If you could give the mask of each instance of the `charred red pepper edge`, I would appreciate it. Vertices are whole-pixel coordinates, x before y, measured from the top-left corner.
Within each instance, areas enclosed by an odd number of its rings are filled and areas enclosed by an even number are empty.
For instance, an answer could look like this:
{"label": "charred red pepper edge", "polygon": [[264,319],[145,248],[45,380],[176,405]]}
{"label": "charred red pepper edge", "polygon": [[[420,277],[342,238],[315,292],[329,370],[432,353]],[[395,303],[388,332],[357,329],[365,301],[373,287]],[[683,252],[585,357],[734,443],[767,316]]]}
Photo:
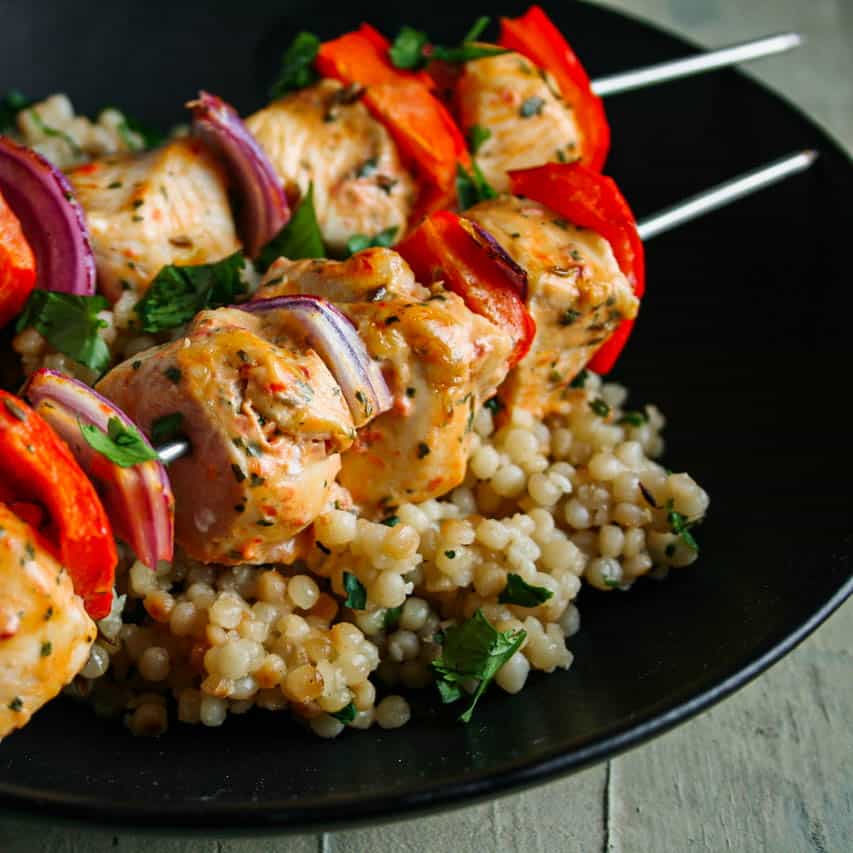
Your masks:
{"label": "charred red pepper edge", "polygon": [[25,504],[36,502],[46,510],[50,523],[42,532],[57,559],[68,570],[76,592],[83,598],[88,613],[94,619],[104,618],[110,612],[117,555],[114,537],[104,509],[94,488],[64,443],[41,417],[19,398],[0,390],[0,472],[6,497],[12,495]]}
{"label": "charred red pepper edge", "polygon": [[525,306],[526,273],[512,261],[492,237],[472,222],[449,211],[441,211],[430,216],[395,248],[412,268],[418,281],[427,284],[441,280],[450,291],[461,296],[468,308],[509,331],[515,345],[510,358],[510,368],[518,363],[529,350],[535,335],[535,322]]}
{"label": "charred red pepper edge", "polygon": [[[572,223],[595,231],[609,242],[621,270],[631,284],[636,297],[641,298],[645,290],[644,252],[633,213],[613,180],[579,163],[565,164],[548,163],[543,166],[509,172],[513,194],[530,198],[543,204]],[[634,324],[634,320],[624,320],[598,350],[589,363],[589,368],[601,374],[611,370],[629,337]]]}
{"label": "charred red pepper edge", "polygon": [[420,192],[413,221],[451,203],[455,195],[456,163],[469,164],[470,160],[464,138],[447,109],[433,94],[425,73],[404,71],[393,66],[388,56],[389,43],[377,30],[365,24],[358,30],[322,44],[317,55],[316,68],[321,75],[335,79],[345,84],[359,84],[365,87],[363,102],[372,115],[384,125],[394,139],[404,160],[416,171]]}
{"label": "charred red pepper edge", "polygon": [[556,81],[564,100],[574,111],[581,134],[579,155],[582,163],[597,171],[603,168],[610,146],[610,131],[602,101],[592,90],[590,79],[579,60],[563,36],[540,6],[532,5],[525,14],[517,18],[501,18],[499,45],[522,54],[540,68],[549,72]]}

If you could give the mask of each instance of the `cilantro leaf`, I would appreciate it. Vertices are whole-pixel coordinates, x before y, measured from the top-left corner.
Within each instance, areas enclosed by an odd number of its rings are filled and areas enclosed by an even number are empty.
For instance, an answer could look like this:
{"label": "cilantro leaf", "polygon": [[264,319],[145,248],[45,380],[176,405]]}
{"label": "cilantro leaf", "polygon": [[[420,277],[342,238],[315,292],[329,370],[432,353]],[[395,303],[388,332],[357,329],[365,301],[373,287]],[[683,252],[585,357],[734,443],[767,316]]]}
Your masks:
{"label": "cilantro leaf", "polygon": [[635,427],[640,427],[648,421],[648,417],[646,413],[642,411],[625,411],[618,421],[618,424],[623,425],[627,425]]}
{"label": "cilantro leaf", "polygon": [[15,129],[15,120],[19,112],[30,106],[32,102],[20,91],[13,89],[7,92],[0,100],[0,134]]}
{"label": "cilantro leaf", "polygon": [[372,247],[379,247],[390,248],[395,241],[398,230],[398,226],[391,226],[372,237],[362,234],[356,234],[349,238],[347,242],[346,248],[348,256]]}
{"label": "cilantro leaf", "polygon": [[296,35],[291,43],[282,56],[280,69],[278,78],[270,90],[270,96],[274,98],[280,97],[291,91],[307,87],[315,82],[319,76],[313,65],[320,46],[320,41],[317,36],[309,32],[303,31]]}
{"label": "cilantro leaf", "polygon": [[94,449],[120,467],[128,467],[157,458],[157,454],[146,444],[142,436],[135,427],[126,426],[116,417],[111,417],[108,422],[108,429],[106,433],[95,425],[78,422],[84,440]]}
{"label": "cilantro leaf", "polygon": [[330,712],[330,715],[345,724],[350,723],[355,719],[357,712],[354,703],[350,702],[347,706],[336,712]]}
{"label": "cilantro leaf", "polygon": [[496,198],[498,194],[488,182],[476,162],[472,159],[472,170],[469,174],[461,164],[457,164],[456,187],[460,210],[465,210],[481,201]]}
{"label": "cilantro leaf", "polygon": [[183,414],[179,412],[174,412],[163,416],[153,421],[151,427],[151,437],[153,444],[158,445],[167,442],[174,438],[180,433],[183,423]]}
{"label": "cilantro leaf", "polygon": [[316,216],[313,199],[313,184],[311,184],[287,223],[282,229],[261,251],[255,263],[262,273],[266,271],[272,263],[280,257],[285,257],[292,260],[307,258],[321,258],[325,256],[325,248]]}
{"label": "cilantro leaf", "polygon": [[469,61],[501,55],[509,52],[504,48],[488,45],[478,45],[464,42],[458,46],[452,47],[434,46],[430,53],[430,59],[439,60],[454,64],[462,64]]}
{"label": "cilantro leaf", "polygon": [[499,603],[511,604],[524,607],[536,607],[553,597],[553,592],[545,587],[539,587],[528,584],[520,575],[513,573],[508,573],[506,587],[501,592],[498,599]]}
{"label": "cilantro leaf", "polygon": [[463,38],[462,43],[471,42],[475,41],[480,37],[487,27],[490,22],[490,17],[485,15],[478,18]]}
{"label": "cilantro leaf", "polygon": [[479,608],[472,617],[465,622],[447,629],[444,633],[441,656],[432,662],[431,666],[436,675],[436,682],[443,701],[447,703],[461,698],[461,683],[473,678],[479,682],[470,704],[460,717],[461,722],[469,722],[475,706],[500,668],[520,647],[527,635],[525,630],[498,632],[489,622]]}
{"label": "cilantro leaf", "polygon": [[66,132],[48,125],[43,119],[41,115],[34,106],[27,108],[27,113],[40,132],[49,137],[62,139],[69,148],[74,156],[82,156],[82,150],[74,138]]}
{"label": "cilantro leaf", "polygon": [[97,332],[108,325],[97,316],[99,312],[108,308],[108,302],[101,296],[82,296],[36,289],[32,292],[16,324],[18,332],[30,327],[35,328],[55,349],[101,374],[110,364],[109,348]]}
{"label": "cilantro leaf", "polygon": [[345,606],[358,610],[364,610],[366,606],[367,596],[366,590],[359,580],[355,575],[345,571],[343,574],[343,583],[347,596],[344,602]]}
{"label": "cilantro leaf", "polygon": [[574,377],[570,383],[570,387],[577,388],[584,388],[587,379],[590,373],[584,368]]}
{"label": "cilantro leaf", "polygon": [[476,154],[480,148],[492,135],[491,130],[480,125],[476,124],[469,128],[468,133],[468,142],[469,148],[472,154]]}
{"label": "cilantro leaf", "polygon": [[236,296],[246,291],[246,286],[240,275],[246,261],[239,251],[216,263],[187,266],[166,265],[157,273],[145,295],[136,305],[134,309],[140,318],[144,332],[157,332],[178,326],[190,320],[202,309],[222,306],[234,302]]}

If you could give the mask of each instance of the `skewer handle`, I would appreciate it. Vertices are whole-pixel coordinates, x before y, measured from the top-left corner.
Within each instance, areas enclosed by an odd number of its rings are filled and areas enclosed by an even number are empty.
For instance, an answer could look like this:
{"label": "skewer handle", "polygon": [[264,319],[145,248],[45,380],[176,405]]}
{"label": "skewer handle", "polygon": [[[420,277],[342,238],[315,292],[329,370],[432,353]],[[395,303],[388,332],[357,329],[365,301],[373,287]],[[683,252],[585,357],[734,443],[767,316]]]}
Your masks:
{"label": "skewer handle", "polygon": [[593,92],[602,97],[689,76],[787,51],[801,44],[803,40],[799,33],[787,32],[768,36],[736,44],[683,59],[653,65],[600,78],[592,82]]}
{"label": "skewer handle", "polygon": [[805,150],[786,156],[695,195],[644,219],[637,225],[641,239],[646,240],[731,203],[809,168],[817,158],[818,152],[814,150]]}

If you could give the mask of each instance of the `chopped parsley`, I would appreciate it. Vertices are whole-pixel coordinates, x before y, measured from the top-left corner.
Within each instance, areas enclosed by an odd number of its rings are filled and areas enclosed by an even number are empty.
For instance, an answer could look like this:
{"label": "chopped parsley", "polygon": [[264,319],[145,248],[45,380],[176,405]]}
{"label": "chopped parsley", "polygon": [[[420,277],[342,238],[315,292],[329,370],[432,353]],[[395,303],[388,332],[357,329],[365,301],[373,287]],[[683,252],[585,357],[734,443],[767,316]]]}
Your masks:
{"label": "chopped parsley", "polygon": [[159,417],[153,421],[151,427],[151,436],[152,442],[156,445],[164,443],[173,439],[180,433],[183,423],[183,414],[179,412],[175,412]]}
{"label": "chopped parsley", "polygon": [[77,421],[83,437],[87,444],[118,466],[125,468],[159,458],[156,453],[147,443],[139,431],[134,426],[126,426],[118,417],[111,417],[108,422],[108,428],[106,432],[94,425]]}
{"label": "chopped parsley", "polygon": [[9,702],[8,707],[11,711],[16,712],[21,711],[23,707],[23,703],[20,697],[16,696]]}
{"label": "chopped parsley", "polygon": [[689,529],[699,521],[688,521],[684,515],[674,510],[674,502],[671,498],[667,503],[666,507],[667,511],[667,521],[672,532],[677,535],[686,546],[695,552],[699,552],[699,546]]}
{"label": "chopped parsley", "polygon": [[388,527],[394,527],[401,522],[397,515],[391,515],[381,519],[380,523]]}
{"label": "chopped parsley", "polygon": [[619,418],[618,423],[621,425],[627,425],[635,427],[640,427],[648,421],[648,417],[646,413],[642,411],[627,411]]}
{"label": "chopped parsley", "polygon": [[484,143],[492,136],[491,130],[480,125],[476,124],[469,128],[468,133],[468,142],[469,148],[472,154],[476,154]]}
{"label": "chopped parsley", "polygon": [[422,459],[429,455],[431,451],[429,445],[424,442],[419,442],[417,448],[417,458]]}
{"label": "chopped parsley", "polygon": [[498,414],[501,410],[505,408],[505,405],[497,395],[489,399],[484,403],[484,407],[494,415]]}
{"label": "chopped parsley", "polygon": [[351,702],[342,709],[336,712],[330,712],[330,715],[346,725],[354,721],[357,713],[354,703]]}
{"label": "chopped parsley", "polygon": [[589,373],[586,369],[582,369],[572,380],[570,383],[570,387],[577,388],[583,388],[589,375]]}
{"label": "chopped parsley", "polygon": [[50,126],[45,123],[42,117],[35,107],[31,107],[27,109],[27,113],[40,132],[49,137],[61,139],[69,148],[74,155],[78,157],[82,155],[82,151],[75,139],[71,135],[66,132]]}
{"label": "chopped parsley", "polygon": [[236,463],[232,463],[231,468],[233,474],[237,483],[241,483],[246,480],[246,475],[240,466]]}
{"label": "chopped parsley", "polygon": [[321,232],[317,221],[313,198],[313,184],[309,184],[308,190],[300,201],[289,220],[279,232],[261,251],[255,263],[260,272],[265,272],[274,261],[283,256],[291,260],[310,258],[323,258],[326,254]]}
{"label": "chopped parsley", "polygon": [[559,325],[566,327],[571,325],[581,316],[579,312],[573,309],[567,309],[559,315]]}
{"label": "chopped parsley", "polygon": [[241,275],[245,265],[243,253],[239,251],[216,263],[187,266],[166,265],[157,273],[145,295],[133,308],[140,318],[143,332],[158,332],[179,326],[189,321],[202,309],[219,307],[233,303],[237,296],[246,292],[246,286]]}
{"label": "chopped parsley", "polygon": [[296,35],[289,46],[282,55],[280,71],[277,79],[270,89],[270,97],[278,98],[292,91],[307,87],[314,83],[319,77],[313,65],[320,46],[320,41],[317,36],[309,32],[303,31]]}
{"label": "chopped parsley", "polygon": [[595,414],[601,417],[607,417],[610,413],[610,407],[602,398],[597,398],[589,401],[589,407]]}
{"label": "chopped parsley", "polygon": [[371,237],[363,234],[355,234],[348,239],[346,246],[347,257],[368,248],[377,247],[389,248],[393,245],[399,230],[397,226],[392,226]]}
{"label": "chopped parsley", "polygon": [[108,326],[97,314],[108,308],[108,302],[101,296],[83,296],[37,289],[32,291],[16,325],[16,331],[20,332],[29,327],[35,328],[57,350],[100,374],[107,368],[110,362],[109,348],[99,334],[99,330]]}
{"label": "chopped parsley", "polygon": [[507,53],[507,49],[489,45],[478,45],[474,43],[488,25],[490,19],[484,15],[476,21],[459,45],[450,47],[431,43],[427,34],[405,25],[397,35],[389,50],[389,56],[393,65],[401,69],[416,70],[425,67],[430,61],[435,60],[458,64],[473,60]]}
{"label": "chopped parsley", "polygon": [[364,610],[366,606],[367,598],[366,590],[359,580],[354,574],[345,571],[343,574],[343,584],[347,595],[344,604],[351,609]]}
{"label": "chopped parsley", "polygon": [[405,393],[407,398],[414,398],[416,395],[416,388],[412,387],[407,387]]}
{"label": "chopped parsley", "polygon": [[523,118],[527,118],[540,115],[545,105],[544,99],[538,96],[532,96],[523,101],[519,109],[519,116]]}
{"label": "chopped parsley", "polygon": [[457,164],[456,183],[456,190],[460,209],[465,210],[481,201],[496,198],[498,194],[488,182],[476,162],[472,159],[472,169],[469,174],[461,164]]}
{"label": "chopped parsley", "polygon": [[383,628],[387,631],[393,629],[398,623],[403,609],[402,605],[400,606],[386,609],[383,619]]}
{"label": "chopped parsley", "polygon": [[431,663],[436,679],[436,683],[444,704],[459,700],[462,696],[462,683],[471,679],[479,682],[468,707],[458,719],[466,723],[470,721],[475,706],[500,668],[520,647],[527,636],[525,630],[497,632],[479,608],[472,617],[464,623],[449,628],[444,632],[442,640],[442,655]]}
{"label": "chopped parsley", "polygon": [[529,585],[520,575],[513,573],[508,573],[506,587],[501,592],[498,599],[499,603],[510,604],[529,608],[538,606],[553,597],[553,592],[546,588]]}
{"label": "chopped parsley", "polygon": [[45,657],[50,656],[52,652],[52,643],[49,641],[45,641],[41,643],[40,650],[40,656]]}
{"label": "chopped parsley", "polygon": [[168,368],[164,371],[164,375],[172,382],[177,385],[181,381],[182,377],[182,373],[180,369],[173,366]]}
{"label": "chopped parsley", "polygon": [[359,168],[356,172],[356,178],[366,178],[371,176],[378,170],[378,158],[372,157],[366,160]]}
{"label": "chopped parsley", "polygon": [[455,550],[445,550],[444,553],[445,557],[449,559],[455,559],[456,555],[456,554]]}
{"label": "chopped parsley", "polygon": [[145,125],[136,119],[113,107],[121,115],[121,119],[116,128],[126,147],[132,152],[155,148],[165,141],[166,135],[158,129]]}

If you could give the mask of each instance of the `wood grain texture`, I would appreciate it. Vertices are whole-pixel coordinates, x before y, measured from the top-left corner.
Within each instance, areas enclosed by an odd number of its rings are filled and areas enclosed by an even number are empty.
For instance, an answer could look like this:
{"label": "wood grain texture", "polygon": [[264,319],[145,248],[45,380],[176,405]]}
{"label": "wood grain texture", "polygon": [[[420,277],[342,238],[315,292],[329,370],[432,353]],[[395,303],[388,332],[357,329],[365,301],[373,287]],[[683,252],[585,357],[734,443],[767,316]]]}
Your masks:
{"label": "wood grain texture", "polygon": [[[58,825],[0,814],[0,852],[5,853],[262,853],[281,851],[292,853],[480,853],[484,851],[628,853],[701,851],[846,853],[853,850],[853,685],[853,606],[849,602],[828,624],[765,675],[727,701],[667,735],[606,764],[531,791],[441,815],[349,832],[256,839],[191,839],[96,831],[85,827]],[[609,0],[608,6],[650,20],[711,47],[775,31],[797,29],[808,37],[795,60],[780,56],[750,67],[750,71],[814,116],[849,149],[853,151],[853,4],[848,0],[765,0],[759,3],[739,3],[734,0]]]}

